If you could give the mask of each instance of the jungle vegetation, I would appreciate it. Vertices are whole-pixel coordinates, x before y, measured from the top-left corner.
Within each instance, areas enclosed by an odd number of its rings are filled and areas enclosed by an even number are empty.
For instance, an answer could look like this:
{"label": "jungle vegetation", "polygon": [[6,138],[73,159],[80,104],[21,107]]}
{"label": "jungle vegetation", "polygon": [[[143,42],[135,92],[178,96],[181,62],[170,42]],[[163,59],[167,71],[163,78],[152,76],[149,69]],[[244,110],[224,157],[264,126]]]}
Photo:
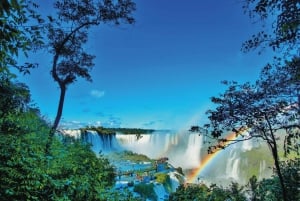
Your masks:
{"label": "jungle vegetation", "polygon": [[[118,192],[113,190],[115,176],[113,168],[107,159],[101,155],[97,157],[91,150],[89,146],[79,141],[64,143],[53,137],[62,115],[65,93],[68,85],[74,83],[79,76],[91,81],[90,71],[93,66],[94,56],[80,48],[88,41],[88,28],[104,23],[121,24],[135,22],[131,15],[135,8],[135,4],[129,0],[119,0],[117,5],[112,0],[96,1],[83,0],[56,1],[57,16],[49,16],[44,20],[38,12],[38,4],[31,0],[1,0],[0,5],[0,137],[0,200],[141,200],[133,197],[129,192]],[[242,187],[234,183],[228,188],[200,185],[181,186],[170,196],[169,200],[246,200],[246,194],[252,201],[265,200],[291,201],[300,199],[299,186],[299,155],[292,159],[282,161],[278,156],[278,148],[276,131],[284,130],[284,149],[287,155],[294,153],[299,154],[299,132],[300,68],[299,41],[300,13],[299,0],[246,0],[244,8],[251,18],[261,20],[272,19],[271,28],[257,33],[242,45],[242,50],[246,52],[260,47],[259,54],[265,48],[270,48],[275,52],[274,60],[261,69],[261,77],[254,83],[222,82],[229,88],[222,94],[211,99],[218,107],[207,112],[211,123],[204,126],[205,130],[220,142],[227,142],[222,137],[222,132],[231,131],[240,136],[242,129],[249,129],[249,138],[260,138],[266,142],[272,153],[276,170],[273,177],[258,182],[255,177],[251,178],[247,187]],[[17,59],[21,54],[29,58],[29,53],[44,48],[48,49],[54,58],[51,71],[54,81],[58,83],[61,94],[56,119],[52,125],[45,119],[31,99],[29,87],[17,81],[17,76],[11,72],[14,67],[21,73],[29,74],[31,69],[39,66],[35,63],[18,64]],[[63,25],[74,24],[70,30],[62,29]],[[136,188],[136,191],[144,191],[142,186]],[[221,143],[216,148],[226,148]],[[42,37],[48,36],[47,41]],[[74,8],[74,4],[81,6]]]}

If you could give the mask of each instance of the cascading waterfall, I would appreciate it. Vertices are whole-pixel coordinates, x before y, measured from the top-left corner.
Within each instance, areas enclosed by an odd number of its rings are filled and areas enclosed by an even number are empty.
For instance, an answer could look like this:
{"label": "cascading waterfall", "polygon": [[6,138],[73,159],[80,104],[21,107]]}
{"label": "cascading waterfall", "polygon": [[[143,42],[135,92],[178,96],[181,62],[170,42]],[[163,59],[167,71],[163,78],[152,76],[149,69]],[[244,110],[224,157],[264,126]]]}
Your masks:
{"label": "cascading waterfall", "polygon": [[172,193],[173,191],[174,193],[179,186],[180,184],[179,178],[178,180],[177,175],[178,177],[182,177],[182,176],[175,172],[170,172],[169,174],[171,182]]}
{"label": "cascading waterfall", "polygon": [[186,132],[177,133],[161,133],[157,132],[157,133],[141,135],[141,136],[138,140],[136,135],[131,135],[117,134],[116,138],[120,147],[127,150],[146,155],[151,158],[168,157],[171,164],[177,167],[179,166],[183,168],[190,168],[194,167],[199,164],[200,158],[200,152],[202,145],[202,136],[198,136],[197,134],[190,134]]}
{"label": "cascading waterfall", "polygon": [[63,135],[75,138],[76,139],[80,139],[82,135],[81,130],[73,130],[70,129],[66,130],[62,130],[59,132]]}
{"label": "cascading waterfall", "polygon": [[[72,136],[77,139],[82,139],[86,142],[92,144],[91,148],[95,153],[127,150],[140,154],[144,154],[153,159],[157,159],[162,157],[166,157],[169,159],[169,163],[175,167],[180,167],[184,170],[187,170],[195,168],[200,165],[201,158],[205,157],[207,153],[207,145],[204,145],[204,141],[203,137],[193,133],[183,132],[160,131],[150,134],[134,135],[136,134],[124,134],[118,133],[114,135],[112,134],[108,135],[100,134],[95,131],[87,131],[83,133],[79,130],[65,130],[61,132],[65,135]],[[240,153],[250,151],[254,146],[253,142],[249,141],[244,141],[243,143],[234,145],[229,147],[218,155],[218,160],[211,161],[210,167],[215,167],[213,168],[209,168],[202,172],[199,176],[205,180],[209,180],[220,179],[220,182],[233,180],[241,182],[241,178],[242,173],[240,170],[241,165],[247,163],[247,159],[240,159]],[[266,161],[260,161],[259,173],[258,177],[263,178],[266,171]],[[224,167],[223,170],[219,168]]]}
{"label": "cascading waterfall", "polygon": [[91,130],[86,130],[83,134],[81,130],[61,130],[60,133],[64,135],[69,137],[73,137],[75,139],[81,139],[85,142],[91,144],[91,148],[97,155],[101,152],[105,153],[107,152],[116,151],[120,150],[119,144],[116,140],[115,135],[109,134],[100,134],[95,131]]}
{"label": "cascading waterfall", "polygon": [[238,157],[235,149],[231,149],[230,152],[229,157],[227,161],[226,168],[226,173],[227,177],[228,177],[236,181],[238,181],[239,177],[239,166],[240,158]]}
{"label": "cascading waterfall", "polygon": [[263,179],[265,177],[265,173],[264,173],[266,169],[266,161],[264,160],[262,161],[260,161],[259,172],[258,180],[259,179]]}
{"label": "cascading waterfall", "polygon": [[200,162],[201,149],[203,148],[203,136],[199,136],[198,134],[190,134],[186,132],[182,132],[176,135],[178,136],[178,140],[177,144],[169,145],[169,150],[165,153],[169,158],[171,164],[177,167],[181,167],[184,169],[190,169],[196,167]]}
{"label": "cascading waterfall", "polygon": [[92,146],[92,150],[96,153],[102,152],[104,153],[118,150],[118,145],[115,139],[114,135],[110,134],[99,134],[95,131],[89,130],[87,130],[85,136],[85,141],[91,144]]}
{"label": "cascading waterfall", "polygon": [[156,183],[154,187],[154,190],[156,194],[158,197],[157,199],[160,200],[164,200],[169,195],[167,191],[166,193],[166,190],[162,184]]}
{"label": "cascading waterfall", "polygon": [[177,143],[177,136],[173,134],[167,133],[162,134],[156,133],[152,133],[154,134],[147,134],[141,135],[138,139],[137,135],[131,134],[123,135],[125,134],[118,134],[116,135],[116,139],[118,142],[119,146],[123,148],[124,149],[132,151],[136,153],[138,153],[146,155],[151,158],[158,158],[163,156],[163,153],[167,151],[168,147],[170,144]]}

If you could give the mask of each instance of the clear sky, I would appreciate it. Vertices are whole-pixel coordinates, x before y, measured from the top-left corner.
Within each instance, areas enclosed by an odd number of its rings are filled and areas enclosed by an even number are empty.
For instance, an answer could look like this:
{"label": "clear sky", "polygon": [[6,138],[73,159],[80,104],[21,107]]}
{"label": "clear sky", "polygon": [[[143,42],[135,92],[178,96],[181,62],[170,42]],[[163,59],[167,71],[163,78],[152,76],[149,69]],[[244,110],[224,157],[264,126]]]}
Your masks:
{"label": "clear sky", "polygon": [[[268,54],[259,55],[255,53],[244,54],[240,50],[243,41],[247,39],[256,31],[256,27],[243,12],[241,0],[136,0],[137,10],[134,15],[136,20],[134,25],[117,27],[110,25],[103,25],[91,31],[87,47],[89,51],[96,55],[95,66],[91,74],[93,79],[92,83],[81,80],[68,87],[63,114],[62,124],[71,127],[79,127],[86,124],[119,127],[132,127],[162,129],[189,129],[189,126],[205,121],[205,111],[211,107],[210,98],[224,91],[224,87],[219,82],[223,80],[254,81],[258,77],[260,68],[269,61]],[[50,73],[52,55],[45,50],[38,52],[30,59],[40,64],[39,68],[32,70],[31,75],[24,76],[18,78],[29,85],[33,100],[47,118],[53,121],[56,113],[59,94],[58,86],[53,80]],[[43,13],[53,12],[49,9],[43,8]]]}

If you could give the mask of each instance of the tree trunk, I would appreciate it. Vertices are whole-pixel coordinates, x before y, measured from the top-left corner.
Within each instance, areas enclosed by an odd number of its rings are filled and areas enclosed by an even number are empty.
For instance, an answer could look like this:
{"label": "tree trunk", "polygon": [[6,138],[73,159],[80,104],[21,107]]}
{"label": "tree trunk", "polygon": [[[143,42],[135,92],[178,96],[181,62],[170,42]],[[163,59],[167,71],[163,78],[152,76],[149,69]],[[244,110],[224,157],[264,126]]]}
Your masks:
{"label": "tree trunk", "polygon": [[[275,165],[276,170],[276,174],[278,175],[282,191],[282,197],[284,201],[288,201],[286,190],[285,184],[284,183],[284,179],[282,175],[280,166],[279,161],[277,146],[276,141],[274,141],[273,146],[271,148],[272,153]],[[272,137],[274,138],[273,134]]]}
{"label": "tree trunk", "polygon": [[265,115],[265,118],[267,122],[269,129],[271,140],[269,137],[269,141],[267,137],[267,142],[271,150],[275,165],[276,170],[276,174],[278,175],[282,191],[282,197],[284,201],[288,201],[285,184],[284,183],[284,179],[281,172],[281,168],[280,168],[278,152],[276,140],[274,132],[272,128],[272,126],[267,115]]}
{"label": "tree trunk", "polygon": [[62,114],[64,103],[65,96],[66,92],[66,86],[64,84],[60,84],[60,96],[58,108],[55,120],[53,124],[49,133],[46,145],[45,152],[46,156],[49,156],[50,154],[50,148],[53,141],[53,138],[59,124]]}

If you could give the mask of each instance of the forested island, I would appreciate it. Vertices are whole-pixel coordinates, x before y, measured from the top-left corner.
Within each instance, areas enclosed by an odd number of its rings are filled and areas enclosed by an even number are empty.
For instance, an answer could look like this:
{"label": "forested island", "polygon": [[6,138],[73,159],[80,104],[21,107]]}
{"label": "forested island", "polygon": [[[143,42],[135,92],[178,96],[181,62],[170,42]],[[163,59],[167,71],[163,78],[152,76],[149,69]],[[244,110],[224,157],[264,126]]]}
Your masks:
{"label": "forested island", "polygon": [[91,131],[95,131],[102,134],[114,134],[118,133],[127,134],[133,134],[137,135],[146,134],[151,134],[156,131],[154,129],[150,129],[134,128],[107,128],[99,126],[100,127],[90,126],[86,126],[88,127],[80,128],[80,129],[82,133],[83,133],[89,130]]}

